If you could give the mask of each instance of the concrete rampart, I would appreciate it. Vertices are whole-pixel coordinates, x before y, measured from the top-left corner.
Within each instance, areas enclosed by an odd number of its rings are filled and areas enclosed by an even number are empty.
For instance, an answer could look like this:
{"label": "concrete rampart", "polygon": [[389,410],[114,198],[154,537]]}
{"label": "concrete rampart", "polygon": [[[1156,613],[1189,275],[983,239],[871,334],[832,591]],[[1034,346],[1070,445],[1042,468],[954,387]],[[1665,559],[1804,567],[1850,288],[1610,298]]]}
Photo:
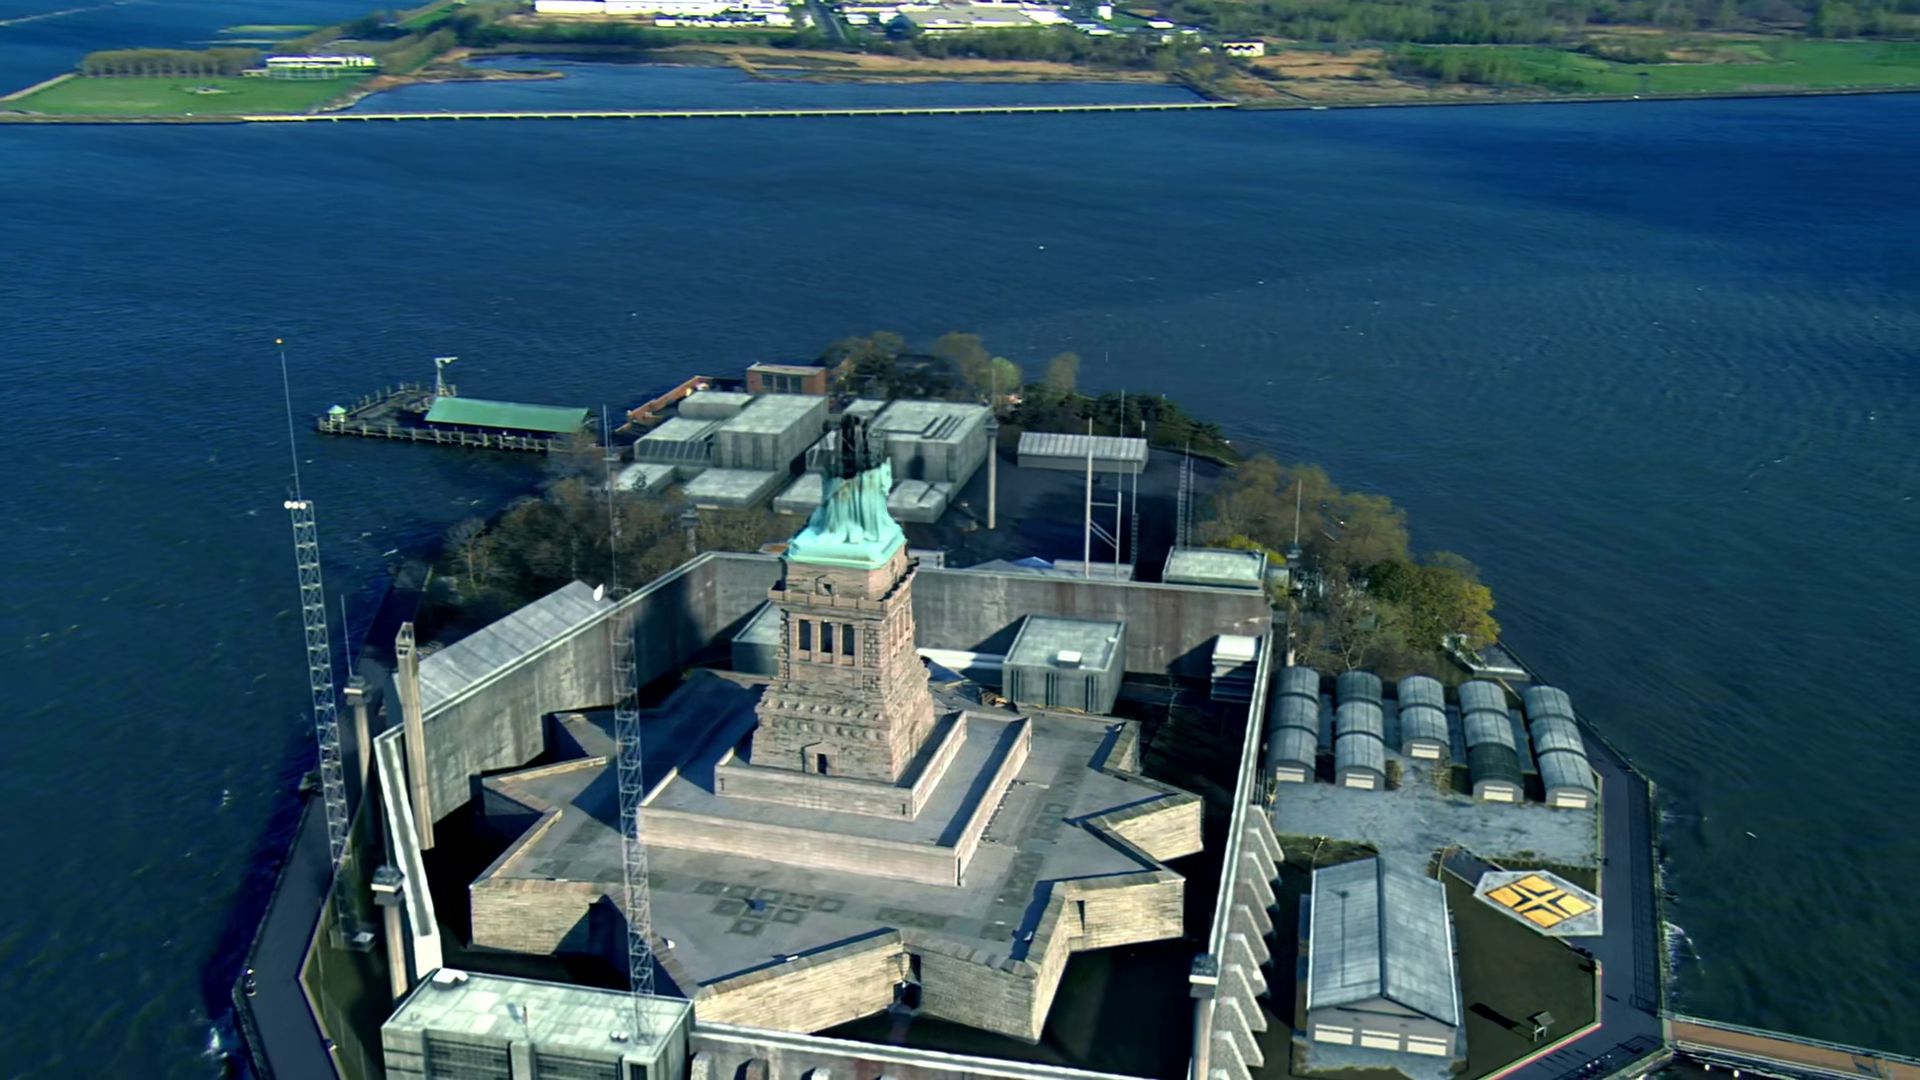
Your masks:
{"label": "concrete rampart", "polygon": [[1172,673],[1202,677],[1210,673],[1212,641],[1220,634],[1266,635],[1271,618],[1269,603],[1261,592],[1132,582],[1116,582],[922,567],[916,580],[913,595],[917,642],[919,646],[1006,654],[1022,617],[1038,613],[1073,618],[1126,622],[1125,671],[1144,673]]}
{"label": "concrete rampart", "polygon": [[648,805],[644,812],[648,844],[825,870],[832,870],[929,884],[957,886],[961,866],[955,848],[868,837],[759,822],[746,826],[738,819]]}
{"label": "concrete rampart", "polygon": [[898,932],[889,931],[701,986],[693,996],[696,1019],[700,1022],[738,1023],[784,1031],[805,1032],[819,1031],[884,1010],[894,1002],[894,988],[908,976],[907,953]]}
{"label": "concrete rampart", "polygon": [[1013,744],[999,762],[981,797],[975,804],[956,842],[957,871],[962,875],[976,852],[994,812],[1010,787],[1013,780],[1030,756],[1033,728],[1032,721],[1023,719],[1017,722],[1017,731]]}
{"label": "concrete rampart", "polygon": [[1204,804],[1199,797],[1186,793],[1175,793],[1162,798],[1117,809],[1088,819],[1088,824],[1099,826],[1128,841],[1149,857],[1162,862],[1198,852],[1203,849],[1202,824]]}
{"label": "concrete rampart", "polygon": [[607,705],[612,701],[611,652],[606,630],[614,608],[628,608],[633,615],[636,679],[642,686],[691,661],[728,627],[748,617],[765,599],[767,589],[779,578],[779,561],[771,556],[706,554],[694,559],[609,608],[428,706],[423,719],[429,778],[429,804],[436,821],[469,802],[475,776],[526,763],[544,749],[543,719],[548,713]]}

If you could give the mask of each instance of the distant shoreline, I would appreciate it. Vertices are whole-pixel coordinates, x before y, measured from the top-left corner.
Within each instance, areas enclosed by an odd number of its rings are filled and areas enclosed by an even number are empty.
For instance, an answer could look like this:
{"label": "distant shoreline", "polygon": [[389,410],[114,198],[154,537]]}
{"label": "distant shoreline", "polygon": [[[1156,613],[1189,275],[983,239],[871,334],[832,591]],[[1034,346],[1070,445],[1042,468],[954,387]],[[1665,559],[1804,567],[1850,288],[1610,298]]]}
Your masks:
{"label": "distant shoreline", "polygon": [[[346,120],[342,111],[386,91],[418,84],[564,79],[564,73],[551,71],[514,72],[462,67],[432,67],[477,58],[578,58],[592,63],[631,58],[633,63],[666,67],[735,67],[758,81],[892,85],[939,83],[1158,85],[1184,88],[1213,107],[1203,111],[1230,109],[1261,112],[1539,105],[1565,105],[1840,97],[1920,93],[1920,85],[1736,90],[1659,94],[1555,94],[1409,97],[1367,100],[1309,99],[1244,101],[1223,100],[1172,76],[1038,62],[974,61],[975,70],[944,64],[933,70],[915,71],[905,64],[863,70],[857,62],[833,67],[833,57],[808,53],[774,58],[790,62],[759,64],[726,46],[688,47],[681,53],[637,52],[624,46],[513,46],[485,49],[459,48],[437,58],[418,74],[375,77],[310,113],[197,115],[186,114],[116,115],[43,114],[0,109],[0,123],[65,125],[212,124]],[[876,106],[847,109],[787,108],[592,109],[381,111],[383,117],[426,120],[452,112],[473,120],[493,115],[521,120],[687,118],[734,119],[815,114],[866,116],[955,114],[960,107],[920,106]],[[1012,111],[1156,111],[1118,103],[1106,106],[1060,105]],[[0,96],[0,106],[75,77],[70,72]]]}

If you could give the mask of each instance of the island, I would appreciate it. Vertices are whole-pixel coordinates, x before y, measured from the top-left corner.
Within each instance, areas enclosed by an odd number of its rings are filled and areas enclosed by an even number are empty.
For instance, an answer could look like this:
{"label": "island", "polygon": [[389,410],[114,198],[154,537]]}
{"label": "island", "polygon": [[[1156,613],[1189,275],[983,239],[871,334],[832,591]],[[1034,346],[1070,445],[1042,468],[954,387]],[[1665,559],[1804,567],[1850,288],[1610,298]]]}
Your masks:
{"label": "island", "polygon": [[[421,7],[327,26],[244,25],[227,28],[219,45],[203,49],[124,49],[89,54],[72,73],[0,96],[0,122],[206,122],[326,114],[373,94],[414,83],[558,77],[537,65],[542,55],[733,67],[755,79],[817,81],[1136,82],[1184,86],[1198,101],[1257,109],[1880,92],[1920,88],[1920,16],[1889,0],[1689,0],[1667,3],[1616,0],[1575,10],[1534,0],[1451,0],[1419,5],[1388,0],[1153,0],[1128,5],[1092,0],[980,3],[952,0],[435,0]],[[498,66],[502,57],[530,58],[527,68]]]}

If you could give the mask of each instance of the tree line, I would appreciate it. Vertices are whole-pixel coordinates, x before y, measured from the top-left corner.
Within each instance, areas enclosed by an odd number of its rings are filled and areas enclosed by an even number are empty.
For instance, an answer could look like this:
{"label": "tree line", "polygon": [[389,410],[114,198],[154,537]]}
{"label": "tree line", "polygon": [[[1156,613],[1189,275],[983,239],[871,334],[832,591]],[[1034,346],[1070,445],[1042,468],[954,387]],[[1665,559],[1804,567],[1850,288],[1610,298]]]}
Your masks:
{"label": "tree line", "polygon": [[1284,560],[1297,535],[1307,579],[1296,603],[1296,644],[1303,664],[1337,671],[1369,667],[1388,677],[1417,672],[1439,674],[1448,668],[1442,644],[1453,635],[1472,648],[1495,641],[1500,630],[1492,615],[1495,600],[1470,561],[1452,553],[1412,554],[1405,513],[1384,496],[1340,490],[1317,465],[1284,465],[1269,456],[1248,459],[1230,472],[1216,491],[1209,517],[1201,524],[1200,538],[1214,546],[1264,551],[1271,559]]}
{"label": "tree line", "polygon": [[92,77],[213,77],[237,75],[257,64],[261,55],[257,50],[242,48],[214,48],[203,50],[159,49],[127,49],[98,51],[87,54],[78,65],[81,74]]}
{"label": "tree line", "polygon": [[1575,31],[1598,26],[1655,26],[1672,31],[1799,28],[1810,36],[1835,37],[1865,36],[1914,37],[1919,26],[1920,3],[1915,0],[1437,0],[1167,0],[1161,9],[1166,18],[1208,26],[1227,36],[1270,36],[1324,43],[1397,42],[1432,44],[1541,44],[1562,42]]}

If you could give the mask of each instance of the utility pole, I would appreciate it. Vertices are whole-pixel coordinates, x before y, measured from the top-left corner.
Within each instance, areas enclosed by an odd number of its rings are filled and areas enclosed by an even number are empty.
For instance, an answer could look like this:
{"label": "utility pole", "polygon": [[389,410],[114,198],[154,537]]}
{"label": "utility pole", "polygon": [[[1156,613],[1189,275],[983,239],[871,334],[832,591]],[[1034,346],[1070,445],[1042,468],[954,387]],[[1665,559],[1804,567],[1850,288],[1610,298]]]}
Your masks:
{"label": "utility pole", "polygon": [[1090,577],[1093,526],[1092,515],[1093,501],[1092,497],[1093,485],[1093,420],[1088,418],[1088,437],[1086,457],[1085,504],[1083,536],[1083,558],[1082,562],[1083,578]]}

